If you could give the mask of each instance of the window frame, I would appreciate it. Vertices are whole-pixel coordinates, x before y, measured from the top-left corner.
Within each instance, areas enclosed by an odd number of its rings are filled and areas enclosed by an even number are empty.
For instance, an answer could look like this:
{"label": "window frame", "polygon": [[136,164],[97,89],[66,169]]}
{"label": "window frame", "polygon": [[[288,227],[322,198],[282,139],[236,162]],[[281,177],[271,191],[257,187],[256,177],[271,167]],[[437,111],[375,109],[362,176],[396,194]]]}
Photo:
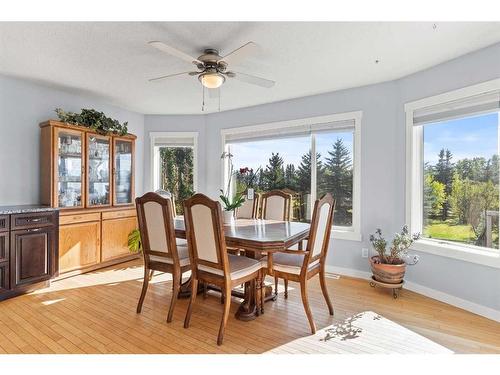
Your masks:
{"label": "window frame", "polygon": [[[423,135],[423,126],[414,126],[414,112],[425,107],[438,105],[457,100],[465,99],[491,91],[500,90],[500,78],[478,84],[447,92],[437,95],[406,103],[404,106],[406,127],[406,162],[405,213],[406,223],[409,227],[411,232],[422,232],[423,204]],[[422,238],[412,245],[411,249],[431,254],[460,260],[492,267],[500,269],[500,249],[492,249],[466,244],[461,244],[451,241]]]}
{"label": "window frame", "polygon": [[[221,153],[227,151],[227,142],[226,138],[230,135],[245,133],[246,134],[257,134],[263,130],[269,131],[271,129],[275,130],[277,133],[286,129],[308,125],[314,126],[314,124],[332,123],[346,121],[354,121],[353,130],[353,203],[352,226],[348,227],[336,226],[332,227],[331,237],[334,239],[357,241],[362,241],[361,230],[361,129],[362,111],[349,112],[284,121],[251,125],[222,129],[221,132]],[[312,179],[316,174],[316,160],[313,156],[311,159],[311,202],[313,203],[316,198],[316,179]],[[228,174],[228,163],[226,159],[221,159],[221,177],[220,184],[222,187],[227,186]],[[311,143],[311,154],[314,155],[315,149],[315,135],[313,132]],[[342,125],[336,126],[332,124],[331,131],[345,129]]]}
{"label": "window frame", "polygon": [[[191,139],[193,143],[193,190],[198,192],[198,132],[150,132],[150,175],[150,185],[152,191],[156,191],[159,187],[156,187],[159,181],[159,152],[155,148],[164,147],[187,147],[174,143],[175,140],[186,139]],[[157,145],[156,141],[161,138],[165,138],[171,140],[173,144],[167,144]]]}

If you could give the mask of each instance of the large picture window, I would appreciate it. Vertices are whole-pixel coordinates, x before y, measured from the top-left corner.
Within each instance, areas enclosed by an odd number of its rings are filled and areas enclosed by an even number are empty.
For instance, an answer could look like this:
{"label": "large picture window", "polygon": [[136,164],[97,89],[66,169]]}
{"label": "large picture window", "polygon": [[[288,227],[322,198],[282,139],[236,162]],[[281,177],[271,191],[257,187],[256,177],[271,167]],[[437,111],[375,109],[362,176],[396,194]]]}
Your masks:
{"label": "large picture window", "polygon": [[175,196],[176,210],[177,214],[183,214],[183,202],[195,193],[197,186],[196,180],[197,150],[197,133],[179,133],[175,132],[165,133],[151,133],[151,149],[153,161],[152,178],[152,182],[153,190],[163,189],[170,192]]}
{"label": "large picture window", "polygon": [[422,233],[423,240],[416,244],[417,249],[452,255],[458,251],[469,254],[458,256],[473,260],[482,252],[498,255],[499,245],[499,126],[500,92],[499,82],[489,82],[480,85],[407,104],[406,108],[407,124],[407,218],[413,231]]}
{"label": "large picture window", "polygon": [[328,116],[317,118],[223,130],[224,150],[233,154],[233,164],[236,171],[241,171],[236,174],[236,191],[241,192],[250,186],[258,192],[262,192],[279,189],[289,192],[293,198],[292,220],[307,222],[311,219],[313,201],[329,192],[336,198],[336,208],[334,218],[334,232],[342,233],[339,237],[349,239],[359,239],[359,185],[355,184],[359,177],[359,157],[356,152],[359,142],[359,130],[361,114],[357,112],[348,114]]}

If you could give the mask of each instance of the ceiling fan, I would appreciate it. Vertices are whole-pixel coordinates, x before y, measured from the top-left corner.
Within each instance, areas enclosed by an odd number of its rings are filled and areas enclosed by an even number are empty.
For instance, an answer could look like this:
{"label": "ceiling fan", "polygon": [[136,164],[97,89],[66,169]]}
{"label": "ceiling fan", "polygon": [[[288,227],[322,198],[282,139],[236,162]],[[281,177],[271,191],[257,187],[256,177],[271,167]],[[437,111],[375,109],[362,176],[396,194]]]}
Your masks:
{"label": "ceiling fan", "polygon": [[236,79],[240,81],[266,88],[270,88],[276,85],[274,81],[251,75],[230,70],[228,70],[228,66],[236,65],[256,51],[258,47],[255,43],[249,42],[245,44],[223,57],[219,55],[219,51],[211,48],[205,49],[203,54],[195,58],[177,49],[159,41],[151,41],[147,43],[157,49],[168,54],[179,58],[196,66],[197,71],[192,71],[177,73],[158,77],[148,80],[151,82],[155,82],[182,75],[197,76],[203,87],[209,89],[209,97],[220,97],[218,88],[229,78]]}

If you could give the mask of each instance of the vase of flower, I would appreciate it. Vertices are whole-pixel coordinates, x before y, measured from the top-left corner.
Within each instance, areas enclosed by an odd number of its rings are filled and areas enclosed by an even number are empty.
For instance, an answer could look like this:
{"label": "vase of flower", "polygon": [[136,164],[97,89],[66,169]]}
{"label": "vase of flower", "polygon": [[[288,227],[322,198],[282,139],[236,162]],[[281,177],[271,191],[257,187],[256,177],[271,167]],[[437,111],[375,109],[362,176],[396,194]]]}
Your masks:
{"label": "vase of flower", "polygon": [[387,252],[387,242],[383,236],[381,230],[377,229],[375,234],[370,235],[370,241],[378,255],[370,257],[370,262],[373,278],[377,281],[389,284],[399,284],[403,282],[407,265],[415,265],[418,261],[418,256],[413,256],[411,262],[408,262],[408,249],[414,241],[418,239],[420,235],[418,233],[411,235],[406,224],[400,233],[396,233],[391,245],[389,252]]}

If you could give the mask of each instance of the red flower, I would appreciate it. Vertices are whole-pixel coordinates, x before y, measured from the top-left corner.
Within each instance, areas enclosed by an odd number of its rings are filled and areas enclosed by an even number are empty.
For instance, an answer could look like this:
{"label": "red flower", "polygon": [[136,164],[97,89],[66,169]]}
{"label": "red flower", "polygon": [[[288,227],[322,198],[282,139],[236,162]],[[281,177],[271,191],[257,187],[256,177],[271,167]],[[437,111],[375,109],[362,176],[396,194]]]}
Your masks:
{"label": "red flower", "polygon": [[245,168],[240,168],[240,174],[245,174],[249,172],[249,168],[247,167],[243,167]]}

